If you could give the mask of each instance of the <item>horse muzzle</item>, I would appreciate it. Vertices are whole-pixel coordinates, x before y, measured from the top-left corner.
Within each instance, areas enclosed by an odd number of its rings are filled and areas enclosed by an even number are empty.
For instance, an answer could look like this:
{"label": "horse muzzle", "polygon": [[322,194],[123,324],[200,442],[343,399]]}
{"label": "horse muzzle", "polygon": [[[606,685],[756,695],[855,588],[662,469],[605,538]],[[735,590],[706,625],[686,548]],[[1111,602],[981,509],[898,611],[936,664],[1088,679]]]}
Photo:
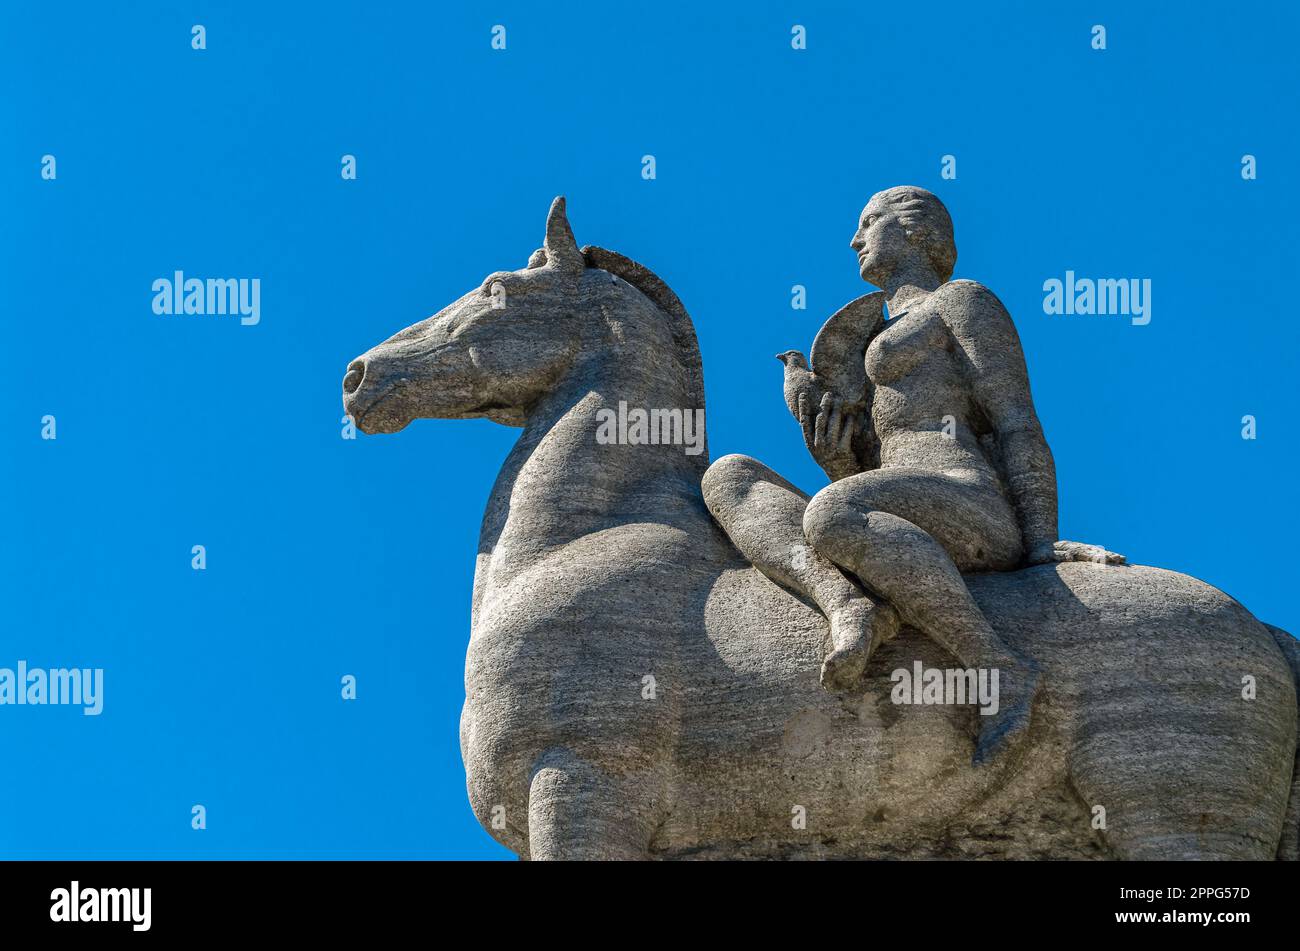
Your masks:
{"label": "horse muzzle", "polygon": [[364,356],[350,363],[343,379],[342,395],[345,412],[351,417],[357,428],[368,434],[398,432],[410,422],[410,418],[399,405],[401,401],[392,398],[399,387],[400,379],[387,383],[376,379]]}

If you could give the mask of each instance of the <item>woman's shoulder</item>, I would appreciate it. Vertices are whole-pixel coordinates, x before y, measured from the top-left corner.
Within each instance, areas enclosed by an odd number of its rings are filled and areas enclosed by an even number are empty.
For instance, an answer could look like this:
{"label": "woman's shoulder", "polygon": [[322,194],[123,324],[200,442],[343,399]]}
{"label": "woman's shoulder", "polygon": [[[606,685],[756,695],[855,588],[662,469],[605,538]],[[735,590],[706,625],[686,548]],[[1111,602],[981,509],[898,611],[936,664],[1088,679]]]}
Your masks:
{"label": "woman's shoulder", "polygon": [[984,304],[995,304],[1001,309],[1002,303],[991,290],[980,282],[968,279],[956,279],[947,282],[937,289],[932,296],[938,300],[952,302],[970,302]]}
{"label": "woman's shoulder", "polygon": [[959,279],[945,283],[931,295],[931,299],[950,325],[988,324],[1011,323],[1010,316],[999,298],[987,287],[975,280]]}

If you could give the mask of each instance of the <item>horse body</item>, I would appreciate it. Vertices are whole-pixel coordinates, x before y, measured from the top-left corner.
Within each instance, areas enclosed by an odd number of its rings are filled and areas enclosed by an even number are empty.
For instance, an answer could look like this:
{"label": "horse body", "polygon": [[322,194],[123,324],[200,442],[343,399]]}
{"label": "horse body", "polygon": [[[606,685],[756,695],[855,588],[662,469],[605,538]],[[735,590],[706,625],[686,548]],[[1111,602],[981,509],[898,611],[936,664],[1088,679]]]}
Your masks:
{"label": "horse body", "polygon": [[[681,494],[652,506],[679,514],[672,525],[643,514],[590,532],[579,526],[542,540],[530,526],[567,524],[543,480],[531,482],[534,495],[499,486],[512,499],[495,545],[488,518],[476,581],[476,612],[468,655],[462,739],[472,805],[498,840],[528,856],[532,782],[546,762],[578,763],[600,777],[580,811],[643,816],[625,840],[596,825],[597,841],[567,844],[561,855],[625,857],[1152,856],[1272,857],[1281,834],[1295,745],[1294,677],[1268,631],[1231,599],[1191,578],[1157,569],[1072,563],[969,578],[973,593],[1001,636],[1042,663],[1048,684],[1023,761],[977,768],[970,765],[976,715],[971,707],[899,705],[892,702],[890,672],[912,664],[948,669],[958,663],[911,628],[876,652],[860,690],[839,696],[822,691],[816,678],[828,635],[821,615],[741,561],[694,495],[669,476]],[[1258,678],[1260,697],[1250,703],[1241,698],[1242,671]],[[529,539],[530,556],[515,552],[514,538]],[[1094,828],[1096,805],[1105,809],[1106,828]],[[503,807],[505,828],[493,828],[493,809]],[[1228,644],[1236,663],[1223,666]]]}
{"label": "horse body", "polygon": [[[1045,685],[1022,756],[979,767],[970,765],[978,714],[972,706],[895,704],[890,673],[897,668],[959,666],[941,648],[909,627],[878,649],[856,691],[831,695],[817,681],[829,634],[818,612],[746,564],[704,508],[698,485],[707,457],[691,457],[678,445],[610,445],[593,438],[595,413],[619,405],[692,409],[703,404],[693,335],[631,261],[614,268],[609,251],[580,258],[560,206],[548,222],[546,265],[504,275],[515,311],[500,312],[481,294],[471,294],[355,361],[345,381],[345,404],[364,431],[395,431],[417,416],[487,416],[525,425],[489,499],[479,547],[461,739],[471,805],[489,834],[521,856],[536,858],[881,857],[885,856],[1267,858],[1295,851],[1296,807],[1288,810],[1296,748],[1296,676],[1284,642],[1229,597],[1191,578],[1158,569],[1070,563],[968,578],[971,591],[1001,638],[1042,665]],[[1242,696],[1246,676],[1257,686],[1253,700]]]}

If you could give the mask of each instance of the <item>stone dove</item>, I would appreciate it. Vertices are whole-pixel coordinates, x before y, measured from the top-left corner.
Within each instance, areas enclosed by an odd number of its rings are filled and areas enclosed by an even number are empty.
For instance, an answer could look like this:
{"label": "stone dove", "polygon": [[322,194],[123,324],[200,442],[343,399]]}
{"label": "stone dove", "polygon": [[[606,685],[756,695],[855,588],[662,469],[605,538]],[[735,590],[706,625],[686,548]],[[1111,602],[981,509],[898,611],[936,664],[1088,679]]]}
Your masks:
{"label": "stone dove", "polygon": [[822,397],[823,389],[815,379],[804,354],[797,350],[789,350],[775,356],[784,364],[784,399],[791,413],[797,420],[799,418],[798,397],[802,391],[809,394],[809,410],[814,413]]}

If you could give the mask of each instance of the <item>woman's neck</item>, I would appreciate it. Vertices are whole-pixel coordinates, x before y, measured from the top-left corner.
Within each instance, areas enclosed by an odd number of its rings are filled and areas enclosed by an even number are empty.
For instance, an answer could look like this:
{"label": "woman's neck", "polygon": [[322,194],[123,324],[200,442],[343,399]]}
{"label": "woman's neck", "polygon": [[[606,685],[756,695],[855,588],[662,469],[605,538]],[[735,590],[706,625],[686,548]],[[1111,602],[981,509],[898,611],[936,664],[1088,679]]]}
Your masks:
{"label": "woman's neck", "polygon": [[888,276],[882,288],[886,293],[889,312],[891,316],[896,316],[922,300],[944,283],[931,267],[925,264],[916,263],[911,265],[901,266]]}

